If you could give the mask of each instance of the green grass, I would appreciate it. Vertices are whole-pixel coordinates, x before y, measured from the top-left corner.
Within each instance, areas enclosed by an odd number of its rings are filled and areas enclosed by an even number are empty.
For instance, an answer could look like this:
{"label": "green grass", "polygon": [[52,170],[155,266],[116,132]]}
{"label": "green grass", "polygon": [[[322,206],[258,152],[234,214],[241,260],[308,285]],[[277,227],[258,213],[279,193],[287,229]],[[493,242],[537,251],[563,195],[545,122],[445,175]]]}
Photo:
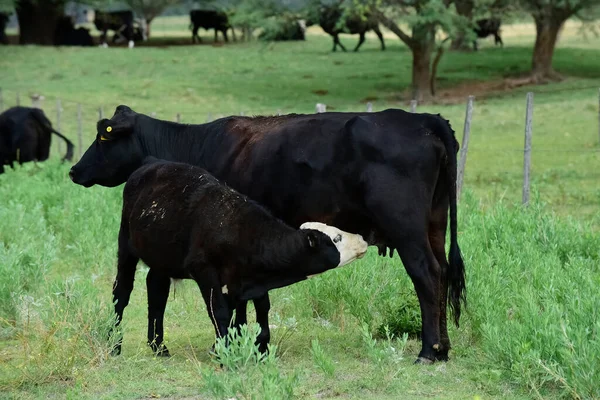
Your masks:
{"label": "green grass", "polygon": [[[80,188],[67,179],[68,166],[56,162],[57,142],[53,143],[54,159],[38,166],[30,164],[0,176],[0,348],[0,398],[148,398],[152,397],[285,398],[291,389],[297,398],[524,398],[599,398],[598,298],[600,243],[593,235],[600,227],[599,200],[598,91],[600,84],[600,39],[582,40],[571,23],[565,30],[555,56],[555,67],[567,77],[563,82],[488,93],[489,84],[528,70],[533,35],[530,24],[504,28],[505,49],[485,43],[477,54],[446,53],[440,67],[440,97],[436,103],[419,106],[419,111],[438,112],[451,121],[460,141],[464,115],[464,97],[473,92],[477,95],[465,180],[466,191],[460,203],[459,240],[466,260],[469,306],[460,327],[449,330],[454,347],[451,362],[421,368],[412,365],[421,344],[413,337],[418,314],[415,294],[399,259],[379,258],[372,249],[364,259],[316,278],[272,292],[272,337],[276,358],[254,359],[246,337],[224,357],[245,357],[247,364],[220,370],[207,351],[214,341],[213,329],[195,283],[179,282],[169,300],[165,322],[166,340],[173,357],[167,360],[155,359],[145,344],[146,320],[145,266],[140,265],[131,302],[125,312],[123,355],[111,358],[105,335],[111,321],[111,289],[115,271],[117,234],[121,202],[121,188]],[[31,92],[45,95],[44,109],[54,122],[56,99],[62,99],[61,131],[76,140],[77,101],[82,103],[85,148],[94,136],[99,105],[109,117],[117,104],[128,104],[137,111],[172,120],[181,112],[183,122],[203,122],[209,117],[239,113],[312,112],[316,102],[325,102],[330,110],[364,110],[366,101],[372,101],[376,110],[407,105],[411,55],[396,39],[388,38],[389,51],[381,52],[371,37],[358,54],[329,53],[331,41],[314,29],[305,43],[265,44],[258,43],[125,49],[63,49],[2,46],[0,85],[6,106],[14,104],[17,91],[24,104]],[[535,91],[533,138],[532,205],[527,210],[520,207],[525,93]],[[160,42],[162,30],[186,35],[181,18],[158,20],[154,27]],[[354,44],[356,36],[343,41]]]}
{"label": "green grass", "polygon": [[[131,303],[125,312],[123,354],[117,358],[108,355],[110,344],[104,339],[111,320],[111,291],[116,255],[116,241],[121,194],[119,189],[81,188],[66,180],[67,166],[51,161],[38,168],[31,164],[1,177],[0,196],[12,199],[0,206],[0,287],[1,301],[0,389],[12,398],[45,398],[52,395],[82,398],[135,398],[206,395],[236,390],[262,398],[275,389],[292,388],[295,397],[304,398],[341,396],[359,398],[422,398],[463,398],[598,397],[598,362],[598,296],[600,245],[584,223],[556,218],[546,213],[535,198],[529,210],[499,205],[485,211],[468,191],[460,206],[460,241],[466,261],[469,305],[460,329],[450,328],[454,348],[451,362],[422,368],[412,365],[420,344],[399,334],[389,339],[379,329],[395,319],[395,306],[406,304],[416,311],[415,294],[399,260],[379,258],[372,249],[364,259],[311,280],[272,292],[271,320],[277,356],[258,368],[246,363],[241,372],[220,371],[207,352],[214,339],[212,327],[196,285],[186,280],[177,285],[169,299],[166,316],[166,341],[173,356],[170,360],[155,359],[145,344],[146,314],[145,267],[139,266]],[[242,345],[244,360],[249,358],[247,341]]]}

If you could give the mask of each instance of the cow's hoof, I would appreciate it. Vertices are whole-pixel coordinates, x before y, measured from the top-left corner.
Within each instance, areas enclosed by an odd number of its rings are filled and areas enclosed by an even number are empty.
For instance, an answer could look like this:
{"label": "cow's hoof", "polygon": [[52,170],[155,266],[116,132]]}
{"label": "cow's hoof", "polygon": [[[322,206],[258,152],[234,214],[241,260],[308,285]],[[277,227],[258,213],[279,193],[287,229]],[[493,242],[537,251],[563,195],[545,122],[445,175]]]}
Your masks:
{"label": "cow's hoof", "polygon": [[440,361],[447,362],[449,360],[448,353],[444,353],[446,354],[436,354],[435,359],[436,361]]}
{"label": "cow's hoof", "polygon": [[155,351],[155,355],[158,357],[169,357],[171,356],[168,349],[164,346],[160,346],[162,347],[157,350],[159,351]]}
{"label": "cow's hoof", "polygon": [[424,357],[418,357],[414,363],[414,364],[423,365],[430,365],[434,363],[434,361]]}

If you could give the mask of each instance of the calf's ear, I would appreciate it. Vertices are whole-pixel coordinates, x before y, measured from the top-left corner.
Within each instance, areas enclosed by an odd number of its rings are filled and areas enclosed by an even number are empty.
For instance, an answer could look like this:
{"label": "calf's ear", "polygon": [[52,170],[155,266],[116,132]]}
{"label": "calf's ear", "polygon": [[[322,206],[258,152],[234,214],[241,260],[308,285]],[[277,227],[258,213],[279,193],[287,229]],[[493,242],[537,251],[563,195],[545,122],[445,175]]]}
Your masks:
{"label": "calf's ear", "polygon": [[314,248],[316,248],[318,245],[318,239],[317,234],[313,231],[308,230],[306,233],[306,239],[309,246],[309,247]]}

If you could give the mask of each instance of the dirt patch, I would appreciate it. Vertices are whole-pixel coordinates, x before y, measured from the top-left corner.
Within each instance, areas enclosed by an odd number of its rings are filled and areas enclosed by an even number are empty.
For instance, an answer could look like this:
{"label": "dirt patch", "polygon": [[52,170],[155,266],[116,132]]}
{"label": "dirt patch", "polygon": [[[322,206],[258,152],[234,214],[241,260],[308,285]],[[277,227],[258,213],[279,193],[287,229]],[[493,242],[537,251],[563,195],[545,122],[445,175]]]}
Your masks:
{"label": "dirt patch", "polygon": [[328,90],[320,89],[316,89],[318,90],[312,90],[311,92],[315,94],[323,96],[324,95],[328,94]]}
{"label": "dirt patch", "polygon": [[375,96],[368,96],[360,100],[361,103],[366,103],[375,101],[379,100],[379,97]]}

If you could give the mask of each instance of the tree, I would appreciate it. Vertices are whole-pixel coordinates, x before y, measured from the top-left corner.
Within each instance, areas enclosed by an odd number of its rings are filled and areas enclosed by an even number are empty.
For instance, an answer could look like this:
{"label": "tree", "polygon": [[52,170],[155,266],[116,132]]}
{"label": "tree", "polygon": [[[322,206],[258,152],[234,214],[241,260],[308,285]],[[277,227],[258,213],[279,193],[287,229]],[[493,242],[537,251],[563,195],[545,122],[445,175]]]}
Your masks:
{"label": "tree", "polygon": [[[0,0],[0,9],[7,9],[13,7],[16,11],[19,24],[19,40],[20,44],[28,44],[51,45],[53,44],[54,33],[59,19],[64,13],[64,7],[68,0]],[[95,4],[106,4],[113,0],[85,0],[84,3]]]}
{"label": "tree", "polygon": [[[364,1],[354,0],[354,6],[375,14],[383,25],[395,34],[408,46],[412,53],[412,98],[420,102],[430,99],[434,94],[435,71],[443,50],[443,43],[453,36],[458,27],[465,25],[464,19],[458,17],[452,0],[376,0]],[[442,29],[449,36],[440,43],[436,43],[436,34]],[[400,27],[395,21],[400,18],[409,25],[410,34]],[[438,54],[434,61],[433,54],[437,48]]]}
{"label": "tree", "polygon": [[125,3],[137,14],[143,17],[145,24],[146,36],[150,37],[150,27],[152,22],[157,16],[161,15],[166,8],[180,2],[180,0],[125,0]]}
{"label": "tree", "polygon": [[534,82],[544,81],[548,79],[560,79],[560,76],[552,69],[552,62],[555,46],[557,42],[559,33],[566,20],[598,5],[598,0],[519,0],[521,7],[532,15],[536,28],[536,39],[533,51],[531,77]]}

